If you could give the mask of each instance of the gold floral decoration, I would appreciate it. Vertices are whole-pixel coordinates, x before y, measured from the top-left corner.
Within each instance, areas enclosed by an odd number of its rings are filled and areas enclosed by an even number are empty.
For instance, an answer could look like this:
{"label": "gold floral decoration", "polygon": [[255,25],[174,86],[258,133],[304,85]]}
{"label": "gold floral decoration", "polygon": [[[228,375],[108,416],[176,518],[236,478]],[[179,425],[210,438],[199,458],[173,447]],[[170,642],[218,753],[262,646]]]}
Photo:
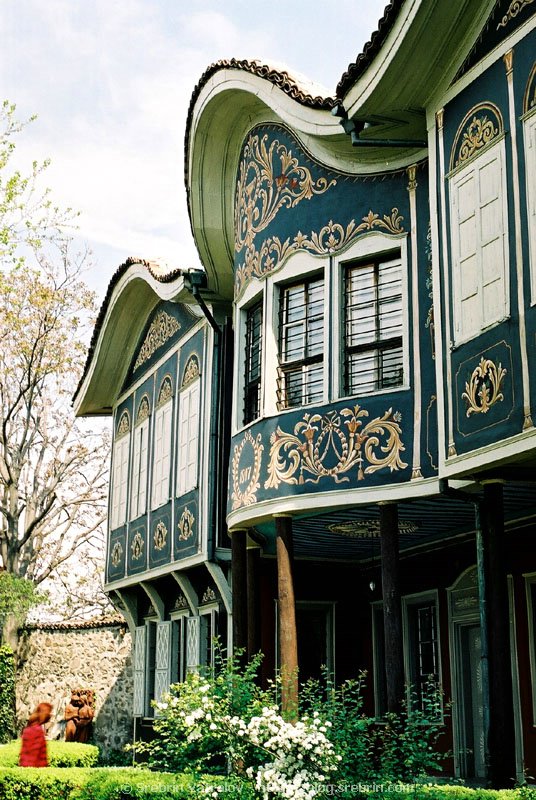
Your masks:
{"label": "gold floral decoration", "polygon": [[128,413],[125,409],[121,415],[117,426],[116,435],[116,440],[126,435],[130,432],[130,418]]}
{"label": "gold floral decoration", "polygon": [[264,229],[271,223],[282,208],[293,208],[303,200],[312,198],[316,194],[322,194],[336,184],[336,180],[323,177],[314,180],[309,169],[301,164],[286,145],[275,138],[268,146],[268,133],[261,137],[257,135],[250,135],[244,151],[240,166],[236,190],[235,213],[235,251],[240,252],[244,247],[248,248],[252,245],[255,235]]}
{"label": "gold floral decoration", "polygon": [[181,386],[181,388],[185,388],[196,379],[199,377],[200,372],[199,365],[199,361],[196,355],[194,353],[189,359],[184,370]]}
{"label": "gold floral decoration", "polygon": [[187,608],[188,608],[188,602],[184,594],[180,593],[177,597],[174,604],[174,610],[181,610]]}
{"label": "gold floral decoration", "polygon": [[217,601],[217,597],[214,591],[211,587],[207,587],[207,588],[202,597],[201,604],[204,604]]}
{"label": "gold floral decoration", "polygon": [[186,506],[177,525],[180,532],[178,539],[181,541],[186,541],[194,535],[193,527],[195,522],[195,519],[191,511]]}
{"label": "gold floral decoration", "polygon": [[[293,434],[285,432],[279,427],[272,434],[270,440],[271,445],[267,479],[263,487],[277,489],[281,483],[294,484],[312,483],[317,484],[321,478],[331,478],[337,483],[351,480],[346,474],[355,466],[358,480],[382,468],[388,468],[392,471],[407,467],[400,454],[405,450],[401,437],[401,413],[390,410],[363,425],[363,418],[370,416],[368,411],[357,405],[352,408],[345,408],[340,411],[331,411],[324,415],[307,413],[295,426]],[[378,456],[378,448],[383,455]]]}
{"label": "gold floral decoration", "polygon": [[123,553],[123,547],[121,542],[116,542],[113,547],[111,553],[111,562],[114,567],[118,567],[120,565]]}
{"label": "gold floral decoration", "polygon": [[497,30],[501,27],[506,27],[509,21],[513,19],[527,6],[531,4],[535,0],[512,0],[506,13],[498,24],[497,26]]}
{"label": "gold floral decoration", "polygon": [[136,425],[140,424],[148,418],[150,413],[150,406],[148,396],[144,395],[141,400],[139,404],[137,413],[136,418]]}
{"label": "gold floral decoration", "polygon": [[346,226],[331,220],[317,232],[313,231],[308,235],[299,231],[292,240],[288,237],[283,243],[277,236],[269,237],[262,242],[258,250],[253,243],[246,251],[244,263],[238,266],[236,272],[236,293],[239,294],[250,277],[260,277],[277,269],[286,257],[299,250],[305,250],[317,255],[327,255],[346,248],[355,238],[364,233],[379,230],[391,235],[399,235],[405,233],[402,225],[403,217],[395,206],[390,213],[382,216],[370,210],[358,225],[353,219]]}
{"label": "gold floral decoration", "polygon": [[163,521],[159,521],[156,526],[154,531],[153,538],[154,545],[155,549],[159,551],[164,549],[166,545],[168,533],[167,529]]}
{"label": "gold floral decoration", "polygon": [[466,416],[468,417],[473,413],[481,413],[486,414],[495,403],[504,400],[502,385],[507,371],[500,363],[496,365],[491,359],[486,359],[482,357],[478,365],[474,370],[469,380],[465,385],[465,391],[462,395],[462,399],[466,400],[467,404]]}
{"label": "gold floral decoration", "polygon": [[164,311],[160,311],[151,324],[139,352],[138,356],[134,365],[134,370],[136,370],[143,364],[176,333],[181,329],[180,323],[173,317]]}
{"label": "gold floral decoration", "polygon": [[157,406],[159,407],[163,405],[171,399],[173,392],[172,382],[169,376],[166,376],[163,380],[160,387],[158,396],[157,401]]}
{"label": "gold floral decoration", "polygon": [[[262,457],[262,453],[264,449],[260,433],[254,440],[250,431],[247,431],[239,445],[235,445],[232,461],[232,471],[233,491],[231,496],[232,502],[232,509],[235,510],[241,507],[251,505],[256,502],[256,493],[260,486],[260,476]],[[249,464],[241,469],[239,465],[244,449],[248,443],[251,447],[254,455],[253,464]],[[239,485],[247,480],[246,488],[242,491]]]}
{"label": "gold floral decoration", "polygon": [[131,545],[132,559],[135,561],[139,560],[142,557],[144,545],[144,541],[142,535],[138,530],[134,536]]}
{"label": "gold floral decoration", "polygon": [[[364,538],[380,538],[380,523],[378,519],[361,520],[357,519],[352,521],[328,525],[328,529],[332,532],[351,538],[363,539]],[[398,530],[400,534],[406,535],[415,533],[418,529],[417,523],[406,521],[398,521]]]}
{"label": "gold floral decoration", "polygon": [[487,101],[476,105],[468,111],[461,122],[455,135],[450,157],[450,171],[465,164],[497,137],[504,133],[504,123],[500,109],[493,102]]}

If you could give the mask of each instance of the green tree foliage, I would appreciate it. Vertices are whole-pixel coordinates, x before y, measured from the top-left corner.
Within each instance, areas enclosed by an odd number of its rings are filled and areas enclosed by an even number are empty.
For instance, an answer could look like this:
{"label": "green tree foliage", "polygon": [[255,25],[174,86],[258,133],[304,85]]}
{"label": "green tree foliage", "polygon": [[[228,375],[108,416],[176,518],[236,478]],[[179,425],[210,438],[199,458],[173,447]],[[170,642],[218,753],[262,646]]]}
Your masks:
{"label": "green tree foliage", "polygon": [[12,167],[16,137],[24,126],[15,119],[15,107],[5,102],[1,111],[0,158],[0,564],[10,574],[38,585],[52,576],[69,576],[73,555],[84,565],[102,542],[102,525],[106,512],[108,445],[106,435],[96,433],[75,419],[70,402],[85,363],[85,344],[95,310],[95,299],[82,278],[88,266],[88,253],[73,253],[75,213],[54,206],[48,190],[40,191],[40,181],[48,163],[34,164],[26,177]]}

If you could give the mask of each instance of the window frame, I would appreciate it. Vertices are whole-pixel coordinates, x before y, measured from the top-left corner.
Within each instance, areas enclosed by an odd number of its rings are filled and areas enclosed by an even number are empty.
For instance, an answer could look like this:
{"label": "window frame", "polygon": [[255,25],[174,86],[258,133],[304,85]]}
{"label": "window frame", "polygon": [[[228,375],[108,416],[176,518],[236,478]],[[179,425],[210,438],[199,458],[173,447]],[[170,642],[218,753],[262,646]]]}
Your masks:
{"label": "window frame", "polygon": [[126,524],[129,506],[128,501],[131,433],[130,418],[128,411],[122,411],[117,422],[118,426],[121,419],[126,413],[129,423],[128,431],[116,437],[113,444],[113,459],[110,515],[110,530],[114,531]]}
{"label": "window frame", "polygon": [[[416,668],[412,645],[412,632],[413,622],[410,618],[411,612],[420,607],[435,606],[435,628],[436,636],[434,641],[436,651],[435,655],[437,663],[437,685],[440,693],[443,685],[441,654],[440,615],[439,614],[439,594],[437,589],[402,596],[403,641],[405,681],[407,688],[407,694],[408,708],[416,707],[412,695],[412,687],[417,684],[415,668]],[[439,715],[443,717],[443,701],[442,696],[440,700]],[[419,702],[418,706],[420,709],[420,701],[421,697],[420,690],[418,696]]]}
{"label": "window frame", "polygon": [[[509,280],[510,272],[509,249],[508,198],[506,175],[506,160],[505,137],[503,133],[495,138],[467,163],[458,167],[446,176],[448,187],[448,210],[450,223],[451,280],[452,325],[453,345],[457,346],[473,340],[486,331],[508,319],[510,312],[510,293]],[[475,240],[480,229],[475,246],[475,257],[477,269],[477,284],[480,321],[474,330],[468,330],[469,326],[462,313],[461,302],[460,226],[457,209],[459,205],[459,186],[470,179],[471,174],[475,175],[491,161],[491,156],[496,153],[500,168],[500,194],[498,198],[502,217],[502,240],[503,270],[501,278],[504,301],[502,309],[490,320],[483,298],[484,289],[481,228],[480,223],[484,204],[475,206]],[[481,183],[477,181],[475,194],[480,192]]]}
{"label": "window frame", "polygon": [[531,682],[532,714],[532,726],[536,728],[536,606],[536,596],[533,601],[531,587],[534,586],[536,594],[536,572],[524,574],[527,611],[528,639],[529,651],[529,659]]}
{"label": "window frame", "polygon": [[[407,327],[405,323],[404,300],[407,295],[405,290],[404,261],[401,247],[387,251],[379,251],[354,258],[341,263],[341,328],[341,374],[338,378],[341,382],[341,394],[346,397],[377,394],[383,392],[397,391],[407,386],[407,360],[405,356],[407,348]],[[372,304],[375,309],[373,315],[375,336],[373,340],[359,344],[348,344],[348,325],[349,306],[348,277],[350,272],[373,267]],[[380,294],[382,285],[380,280],[381,264],[388,268],[395,264],[399,265],[400,274],[399,289],[400,305],[399,311],[400,319],[400,335],[381,338],[381,329],[380,325],[382,316],[380,312],[381,300]],[[350,386],[350,356],[359,353],[371,353],[375,363],[374,375],[374,386],[360,390]],[[399,382],[388,385],[380,385],[380,380],[384,373],[381,363],[381,355],[384,350],[392,349],[396,344],[400,350],[399,367],[401,371],[401,378]]]}
{"label": "window frame", "polygon": [[[277,412],[317,404],[323,404],[325,397],[325,367],[326,361],[324,354],[326,343],[326,321],[330,314],[326,312],[326,279],[325,270],[317,270],[304,274],[286,282],[277,284],[278,293],[277,304]],[[303,340],[304,338],[304,354],[303,358],[283,359],[284,347],[284,339],[286,331],[298,326],[301,321],[284,320],[286,310],[290,307],[285,304],[286,293],[291,289],[303,286],[306,296]],[[289,403],[285,377],[291,374],[302,374],[301,384],[300,401]],[[322,312],[310,316],[308,299],[311,285],[321,283],[322,296],[321,300]],[[311,340],[314,329],[311,324],[320,318],[322,322],[321,329],[322,339],[319,352],[315,352],[311,355],[306,354],[310,347],[315,347]],[[310,367],[318,367],[320,374],[320,391],[311,398],[310,382],[306,379]]]}
{"label": "window frame", "polygon": [[[151,505],[151,509],[155,510],[166,504],[170,499],[171,469],[172,465],[173,415],[173,393],[169,398],[157,406],[154,417],[152,444]],[[159,441],[159,429],[160,421],[162,425],[161,441],[167,443],[166,449],[162,449],[157,453],[157,448]],[[162,378],[159,391],[161,392],[164,382],[169,376]]]}
{"label": "window frame", "polygon": [[[247,425],[262,417],[262,404],[264,333],[264,298],[262,294],[245,308],[242,309],[244,334],[243,339],[243,372],[242,377],[243,381],[242,394],[242,425]],[[257,361],[258,375],[256,379],[249,378],[250,372],[249,366],[256,343],[251,344],[252,337],[252,328],[249,323],[251,312],[260,312],[259,337],[257,350],[258,354]],[[256,396],[256,409],[250,413],[250,395]]]}
{"label": "window frame", "polygon": [[[218,614],[219,608],[218,603],[212,603],[199,608],[199,669],[207,668],[213,670],[215,666],[215,652],[214,639],[217,635]],[[206,629],[207,621],[210,617],[210,625],[211,635],[208,639],[208,634]],[[210,652],[210,664],[205,659],[206,655]]]}
{"label": "window frame", "polygon": [[[201,423],[201,383],[199,375],[179,392],[179,401],[177,431],[177,456],[176,495],[180,497],[197,488],[199,475],[199,447]],[[192,418],[191,410],[194,394],[198,396],[195,405],[195,436],[191,435],[190,425]],[[181,467],[183,454],[187,456],[185,469]],[[188,434],[184,442],[182,435],[185,424]],[[190,458],[190,449],[194,449],[194,459]],[[185,409],[188,409],[187,418],[184,417]]]}
{"label": "window frame", "polygon": [[531,289],[531,305],[536,305],[536,188],[534,180],[530,180],[530,176],[536,174],[536,107],[522,116],[525,169],[526,208],[529,249],[529,265],[533,266],[530,271]]}
{"label": "window frame", "polygon": [[[133,448],[131,478],[130,507],[130,520],[133,521],[144,515],[147,511],[147,500],[149,480],[150,424],[150,413],[144,420],[136,424],[134,428],[133,439]],[[145,435],[145,468],[142,472],[143,445],[144,433]],[[140,495],[140,488],[142,484],[142,474],[145,473],[145,483],[144,492]]]}

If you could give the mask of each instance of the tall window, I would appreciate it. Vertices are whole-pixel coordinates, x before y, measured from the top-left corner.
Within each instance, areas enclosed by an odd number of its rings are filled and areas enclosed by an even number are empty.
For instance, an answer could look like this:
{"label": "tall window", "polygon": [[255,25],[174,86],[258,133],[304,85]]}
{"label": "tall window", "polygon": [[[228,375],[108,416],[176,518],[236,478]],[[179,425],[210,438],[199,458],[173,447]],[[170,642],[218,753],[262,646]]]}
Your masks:
{"label": "tall window", "polygon": [[262,341],[262,325],[263,319],[262,300],[247,310],[246,315],[245,373],[244,378],[244,411],[243,422],[246,424],[258,418],[260,414],[261,376]]}
{"label": "tall window", "polygon": [[408,601],[406,608],[407,616],[407,631],[408,681],[412,695],[413,702],[419,707],[423,708],[423,699],[429,694],[429,690],[439,686],[440,675],[439,664],[439,649],[436,602],[432,599],[422,599],[418,601]]}
{"label": "tall window", "polygon": [[278,383],[278,409],[321,402],[323,398],[324,302],[324,278],[317,278],[281,288],[279,315],[279,360]]}
{"label": "tall window", "polygon": [[478,335],[481,331],[505,317],[508,312],[507,253],[507,225],[504,156],[504,141],[499,141],[484,151],[451,177],[450,186],[453,275],[453,305],[456,341],[462,341]]}
{"label": "tall window", "polygon": [[346,395],[360,394],[400,386],[403,382],[402,294],[402,270],[400,254],[395,257],[386,257],[372,261],[348,266],[345,273],[344,360],[344,391]]}
{"label": "tall window", "polygon": [[149,419],[149,400],[145,395],[140,402],[136,418],[136,425],[134,429],[134,444],[132,474],[131,507],[131,519],[135,519],[146,513],[147,487],[148,453]]}
{"label": "tall window", "polygon": [[530,248],[530,261],[532,272],[531,276],[532,282],[532,302],[536,303],[536,190],[534,176],[536,173],[536,113],[532,113],[531,116],[524,120],[525,169],[526,175],[527,208],[528,214],[528,228]]}
{"label": "tall window", "polygon": [[130,418],[126,410],[121,416],[117,426],[116,435],[113,451],[112,501],[111,506],[111,530],[115,529],[126,523],[128,478],[128,469],[130,445]]}
{"label": "tall window", "polygon": [[155,417],[152,484],[152,507],[156,508],[166,503],[169,498],[169,485],[170,471],[172,410],[172,388],[171,381],[167,376],[162,382],[159,393]]}
{"label": "tall window", "polygon": [[179,397],[178,452],[177,490],[179,497],[197,486],[197,480],[199,449],[199,439],[200,381],[197,377],[181,390]]}

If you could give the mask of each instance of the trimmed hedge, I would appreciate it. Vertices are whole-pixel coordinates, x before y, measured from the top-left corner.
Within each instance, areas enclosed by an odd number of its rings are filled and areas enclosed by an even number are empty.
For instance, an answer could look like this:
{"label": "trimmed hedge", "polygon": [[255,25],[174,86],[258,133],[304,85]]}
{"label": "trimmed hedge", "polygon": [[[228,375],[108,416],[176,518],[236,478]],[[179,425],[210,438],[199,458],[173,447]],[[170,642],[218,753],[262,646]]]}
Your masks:
{"label": "trimmed hedge", "polygon": [[152,773],[145,769],[129,768],[32,768],[18,767],[0,768],[0,799],[5,800],[170,800],[192,800],[194,779],[189,776],[166,773]]}
{"label": "trimmed hedge", "polygon": [[[94,745],[78,743],[79,742],[47,741],[47,750],[50,767],[92,767],[96,765],[99,757],[99,748]],[[13,767],[18,765],[21,741],[15,740],[0,746],[0,767]]]}
{"label": "trimmed hedge", "polygon": [[[255,796],[250,786],[235,776],[206,776],[199,778],[190,775],[152,772],[143,768],[48,768],[0,767],[0,800],[171,800],[190,800],[218,796],[225,800],[254,800]],[[351,796],[356,800],[398,800],[405,797],[409,800],[536,800],[536,789],[529,787],[497,791],[485,789],[474,789],[459,785],[404,785],[377,782],[365,785],[356,784]],[[318,793],[318,800],[327,797],[335,797],[341,793],[341,784],[333,784],[324,795]],[[214,791],[207,792],[210,786]]]}

